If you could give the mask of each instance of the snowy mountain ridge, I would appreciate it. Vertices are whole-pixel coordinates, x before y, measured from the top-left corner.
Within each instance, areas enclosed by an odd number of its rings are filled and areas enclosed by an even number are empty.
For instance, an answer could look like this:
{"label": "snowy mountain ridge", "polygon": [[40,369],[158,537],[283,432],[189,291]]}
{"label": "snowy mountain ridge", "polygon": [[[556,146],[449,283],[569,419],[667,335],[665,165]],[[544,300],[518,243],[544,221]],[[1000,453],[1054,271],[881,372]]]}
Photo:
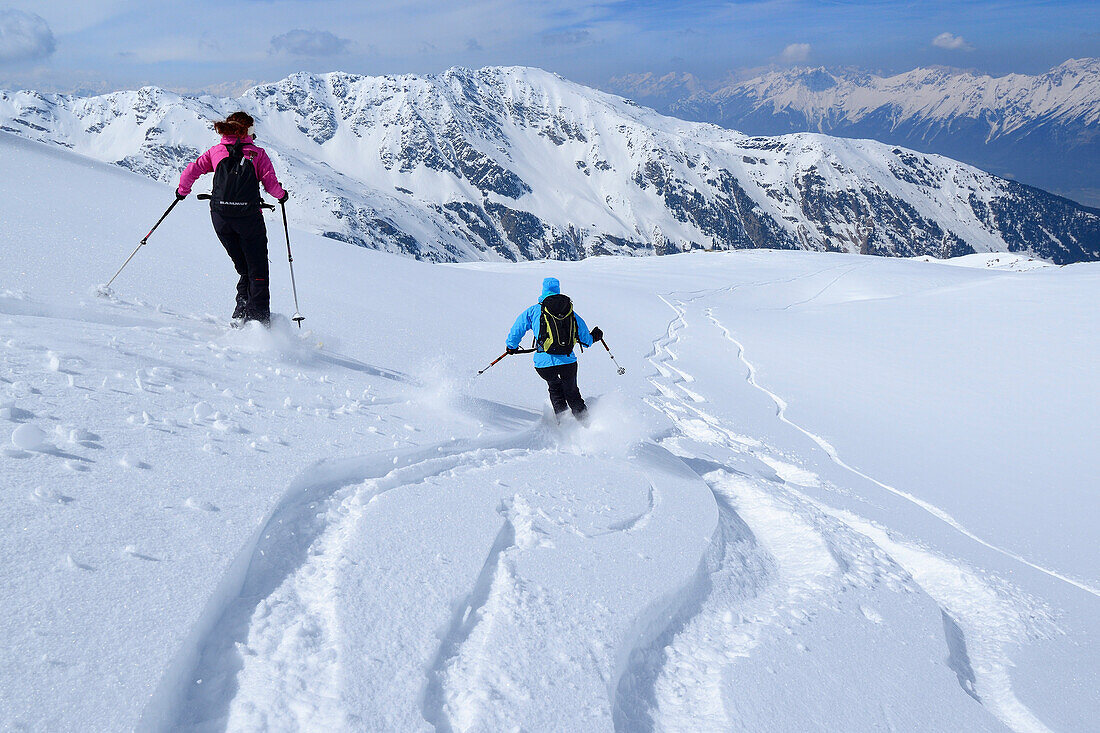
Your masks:
{"label": "snowy mountain ridge", "polygon": [[832,71],[824,67],[799,67],[769,73],[719,89],[709,95],[717,105],[742,95],[754,95],[759,106],[770,106],[773,113],[796,111],[811,120],[820,131],[827,132],[840,117],[853,124],[887,105],[895,112],[891,122],[897,127],[915,119],[945,121],[955,118],[981,119],[989,123],[989,141],[1041,120],[1063,122],[1075,121],[1085,125],[1100,125],[1100,59],[1071,59],[1041,75],[1010,74],[999,77],[942,67],[920,68],[887,77],[858,72]]}
{"label": "snowy mountain ridge", "polygon": [[1071,59],[1040,75],[1010,74],[998,77],[945,67],[919,68],[895,75],[881,76],[854,69],[799,67],[773,71],[707,90],[691,74],[633,75],[612,80],[609,88],[673,114],[757,134],[779,134],[809,130],[848,137],[866,137],[946,155],[1062,193],[1071,191],[1089,204],[1100,201],[1100,176],[1092,163],[1097,159],[1097,133],[1100,129],[1100,58]]}
{"label": "snowy mountain ridge", "polygon": [[260,137],[292,192],[295,220],[330,238],[434,261],[576,259],[597,254],[664,254],[696,248],[781,248],[904,256],[953,256],[977,252],[1014,251],[1063,263],[1100,258],[1100,217],[1088,209],[949,160],[875,143],[808,134],[762,138],[671,118],[535,68],[491,67],[475,71],[458,67],[436,76],[366,77],[342,73],[300,74],[252,88],[240,100],[181,96],[152,87],[89,98],[0,91],[0,130],[62,146],[172,184],[183,166],[214,141],[208,122],[240,107],[258,117]]}

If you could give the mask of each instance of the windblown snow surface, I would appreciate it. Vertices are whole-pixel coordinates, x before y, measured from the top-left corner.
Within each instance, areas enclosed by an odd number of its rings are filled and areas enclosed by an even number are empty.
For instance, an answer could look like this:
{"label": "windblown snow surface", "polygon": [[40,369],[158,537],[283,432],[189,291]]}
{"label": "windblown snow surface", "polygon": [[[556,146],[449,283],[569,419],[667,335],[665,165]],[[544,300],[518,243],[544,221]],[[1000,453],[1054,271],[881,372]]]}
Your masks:
{"label": "windblown snow surface", "polygon": [[[291,231],[305,329],[278,316],[272,330],[224,328],[235,278],[198,201],[180,204],[103,297],[95,295],[171,199],[171,189],[110,167],[6,136],[0,138],[0,639],[0,728],[11,730],[861,731],[1095,730],[1100,686],[1100,571],[1096,434],[1100,264],[1017,272],[825,253],[759,251],[517,264],[430,265]],[[502,350],[505,332],[547,275],[557,275],[589,324],[603,327],[624,377],[599,346],[581,355],[580,384],[592,403],[592,427],[547,421],[545,386],[521,356],[474,375]],[[270,218],[276,312],[293,314],[279,224]]]}

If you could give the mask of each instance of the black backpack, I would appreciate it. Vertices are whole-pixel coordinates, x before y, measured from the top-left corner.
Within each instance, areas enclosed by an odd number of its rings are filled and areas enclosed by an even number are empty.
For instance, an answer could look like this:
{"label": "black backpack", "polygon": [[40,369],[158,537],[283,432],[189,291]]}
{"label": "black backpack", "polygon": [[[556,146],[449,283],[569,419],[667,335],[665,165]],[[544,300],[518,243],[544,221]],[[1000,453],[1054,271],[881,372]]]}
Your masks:
{"label": "black backpack", "polygon": [[554,355],[567,355],[572,353],[574,346],[578,341],[578,328],[571,300],[568,296],[561,294],[547,296],[541,303],[540,325],[535,345],[537,350]]}
{"label": "black backpack", "polygon": [[226,217],[237,217],[261,213],[259,183],[251,158],[244,156],[243,143],[239,140],[235,143],[226,145],[228,156],[219,162],[215,170],[210,202],[212,210]]}

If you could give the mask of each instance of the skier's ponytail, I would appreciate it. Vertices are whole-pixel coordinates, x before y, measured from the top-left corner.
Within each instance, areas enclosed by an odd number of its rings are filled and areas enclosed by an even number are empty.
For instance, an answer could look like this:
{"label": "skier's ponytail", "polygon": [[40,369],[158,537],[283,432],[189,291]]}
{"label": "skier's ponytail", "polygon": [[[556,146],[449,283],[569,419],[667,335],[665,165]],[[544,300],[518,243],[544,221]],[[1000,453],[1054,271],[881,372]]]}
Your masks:
{"label": "skier's ponytail", "polygon": [[218,121],[214,123],[214,128],[217,133],[223,135],[241,137],[248,135],[250,130],[254,124],[254,120],[248,113],[241,111],[230,114],[224,121]]}

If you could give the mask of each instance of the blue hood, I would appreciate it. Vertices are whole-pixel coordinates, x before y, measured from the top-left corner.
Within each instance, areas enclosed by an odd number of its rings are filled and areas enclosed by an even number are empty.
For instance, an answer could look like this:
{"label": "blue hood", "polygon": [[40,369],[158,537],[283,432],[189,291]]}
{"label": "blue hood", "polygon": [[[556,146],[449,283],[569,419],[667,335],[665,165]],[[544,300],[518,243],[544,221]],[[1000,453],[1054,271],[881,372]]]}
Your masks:
{"label": "blue hood", "polygon": [[560,293],[560,284],[558,279],[553,277],[548,277],[544,279],[542,286],[543,291],[539,299],[539,303],[549,296]]}

